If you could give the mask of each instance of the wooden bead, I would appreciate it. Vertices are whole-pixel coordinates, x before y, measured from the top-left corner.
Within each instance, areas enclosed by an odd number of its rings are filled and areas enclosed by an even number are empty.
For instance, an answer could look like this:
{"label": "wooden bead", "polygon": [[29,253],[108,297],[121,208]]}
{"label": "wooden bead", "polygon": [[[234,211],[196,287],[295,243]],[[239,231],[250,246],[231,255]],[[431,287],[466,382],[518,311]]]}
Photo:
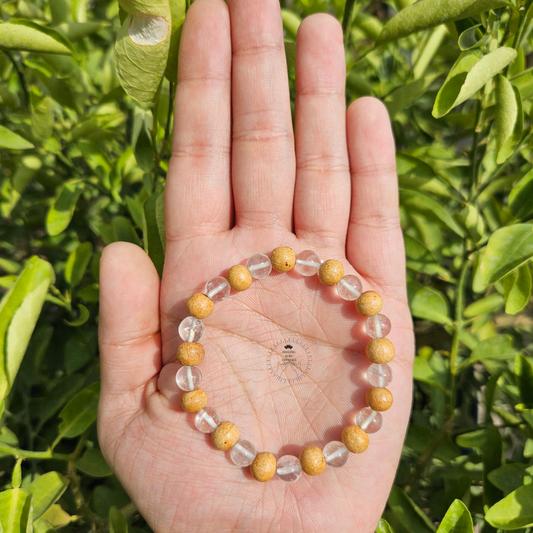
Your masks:
{"label": "wooden bead", "polygon": [[379,364],[385,364],[391,362],[395,355],[395,348],[392,342],[387,338],[377,338],[369,341],[366,347],[366,355],[372,363]]}
{"label": "wooden bead", "polygon": [[329,259],[322,264],[318,272],[318,277],[322,284],[328,286],[332,286],[337,284],[344,275],[344,268],[341,262],[333,259]]}
{"label": "wooden bead", "polygon": [[384,388],[375,387],[367,391],[366,396],[366,400],[368,405],[372,410],[377,411],[386,411],[391,407],[393,402],[393,398],[392,394],[388,389]]}
{"label": "wooden bead", "polygon": [[299,457],[301,466],[303,471],[309,475],[318,475],[323,472],[326,466],[326,462],[323,453],[321,449],[315,446],[306,446],[301,452]]}
{"label": "wooden bead", "polygon": [[362,453],[368,448],[369,444],[369,438],[367,434],[364,430],[359,427],[354,425],[350,425],[345,427],[342,432],[341,440],[350,452],[355,453]]}
{"label": "wooden bead", "polygon": [[235,443],[239,440],[239,430],[237,426],[231,422],[227,421],[223,421],[219,425],[211,435],[211,439],[213,444],[217,449],[225,451],[233,447]]}
{"label": "wooden bead", "polygon": [[184,393],[181,398],[181,405],[184,410],[188,412],[196,412],[204,408],[207,404],[207,400],[208,400],[206,392],[202,389],[197,389],[192,391]]}
{"label": "wooden bead", "polygon": [[227,275],[227,279],[229,284],[233,290],[238,291],[243,291],[249,288],[252,283],[252,278],[251,274],[247,268],[243,265],[233,265],[229,270]]}
{"label": "wooden bead", "polygon": [[362,316],[369,317],[373,316],[379,313],[383,306],[383,301],[381,297],[377,292],[373,291],[367,291],[362,293],[356,301],[355,304],[357,310]]}
{"label": "wooden bead", "polygon": [[209,316],[213,310],[214,306],[213,301],[209,297],[204,294],[200,293],[194,293],[189,299],[187,303],[187,309],[189,314],[199,319],[203,319]]}
{"label": "wooden bead", "polygon": [[273,477],[276,472],[277,462],[273,454],[266,452],[259,452],[255,458],[250,468],[251,472],[253,476],[256,480],[261,482],[265,482],[269,480]]}
{"label": "wooden bead", "polygon": [[296,260],[296,255],[294,251],[289,247],[279,247],[273,250],[271,257],[271,262],[272,266],[276,271],[281,272],[286,272],[292,270],[295,264]]}
{"label": "wooden bead", "polygon": [[177,358],[179,362],[183,365],[190,366],[195,366],[202,362],[204,358],[205,353],[204,349],[202,345],[198,343],[189,342],[185,342],[180,344],[177,351]]}

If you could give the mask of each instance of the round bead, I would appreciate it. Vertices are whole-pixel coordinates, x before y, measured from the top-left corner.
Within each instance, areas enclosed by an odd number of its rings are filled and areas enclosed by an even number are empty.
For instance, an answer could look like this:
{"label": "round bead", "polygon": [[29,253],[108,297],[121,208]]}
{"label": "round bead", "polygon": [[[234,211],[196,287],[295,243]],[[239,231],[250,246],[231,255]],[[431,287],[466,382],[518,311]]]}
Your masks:
{"label": "round bead", "polygon": [[373,291],[364,291],[361,295],[356,301],[355,305],[358,312],[363,316],[367,317],[371,317],[379,313],[383,306],[383,301],[381,297],[377,292]]}
{"label": "round bead", "polygon": [[253,462],[250,469],[253,476],[256,480],[261,482],[265,482],[269,480],[273,477],[276,472],[276,460],[273,454],[265,452],[258,453]]}
{"label": "round bead", "polygon": [[198,388],[198,389],[188,392],[184,393],[181,398],[181,405],[184,410],[188,412],[196,412],[205,407],[207,403],[207,396],[206,392],[202,389]]}
{"label": "round bead", "polygon": [[190,316],[182,320],[178,328],[178,332],[182,340],[188,342],[198,342],[204,334],[205,328],[203,323],[200,319]]}
{"label": "round bead", "polygon": [[381,413],[374,411],[369,407],[365,407],[358,412],[356,418],[356,424],[368,434],[375,433],[381,429],[383,420]]}
{"label": "round bead", "polygon": [[[384,338],[375,338],[369,341],[366,347],[366,354],[370,361],[377,364],[382,364],[389,363],[395,357],[395,348],[392,342],[388,339],[383,337]],[[376,315],[379,326],[381,326],[381,321],[379,317],[384,315]]]}
{"label": "round bead", "polygon": [[176,374],[176,382],[179,388],[184,391],[192,391],[198,388],[201,382],[202,378],[202,373],[197,367],[193,366],[182,366]]}
{"label": "round bead", "polygon": [[322,284],[327,286],[331,286],[335,285],[343,278],[344,274],[344,268],[341,262],[333,259],[329,259],[322,264],[318,272],[318,277]]}
{"label": "round bead", "polygon": [[277,474],[280,480],[285,482],[290,483],[297,481],[302,475],[302,470],[299,459],[297,457],[290,455],[285,455],[280,458],[277,462]]}
{"label": "round bead", "polygon": [[221,422],[221,416],[215,408],[207,406],[198,411],[195,418],[195,425],[200,432],[205,433],[212,433]]}
{"label": "round bead", "polygon": [[254,279],[263,279],[267,277],[270,273],[272,269],[272,265],[269,257],[264,254],[255,254],[248,259],[246,266],[250,273]]}
{"label": "round bead", "polygon": [[185,342],[178,346],[177,354],[177,358],[179,362],[183,365],[191,366],[195,366],[202,362],[204,358],[205,353],[204,349],[202,345],[198,343],[193,343]]}
{"label": "round bead", "polygon": [[245,467],[251,465],[255,458],[257,454],[255,447],[250,441],[246,440],[240,440],[230,449],[230,457],[234,464],[240,467]]}
{"label": "round bead", "polygon": [[391,323],[387,316],[380,314],[375,315],[375,316],[368,318],[365,323],[365,328],[368,335],[373,338],[381,338],[387,336],[391,329]]}
{"label": "round bead", "polygon": [[373,364],[368,367],[367,373],[367,378],[370,384],[374,387],[387,387],[391,383],[393,378],[393,374],[392,370],[389,365],[385,364]]}
{"label": "round bead", "polygon": [[375,387],[367,391],[366,396],[366,400],[368,405],[372,410],[381,412],[388,410],[392,406],[393,400],[392,393],[388,389],[379,387]]}
{"label": "round bead", "polygon": [[356,300],[361,294],[362,290],[362,284],[360,280],[357,276],[353,275],[347,275],[342,277],[337,286],[337,291],[340,297],[345,300],[352,301]]}
{"label": "round bead", "polygon": [[216,276],[210,279],[209,279],[205,286],[204,293],[214,302],[219,302],[224,300],[230,295],[231,289],[227,279],[221,276]]}
{"label": "round bead", "polygon": [[300,252],[296,258],[295,270],[300,274],[307,277],[314,275],[317,273],[321,265],[321,260],[317,253],[311,250],[305,250]]}
{"label": "round bead", "polygon": [[289,247],[283,246],[277,248],[273,250],[271,258],[272,267],[279,272],[286,272],[291,270],[295,265],[296,258],[294,250]]}
{"label": "round bead", "polygon": [[204,294],[200,293],[194,293],[189,299],[187,303],[187,309],[189,314],[199,319],[203,319],[207,317],[212,313],[214,306],[213,301]]}
{"label": "round bead", "polygon": [[218,449],[224,451],[229,450],[238,441],[239,437],[239,430],[237,426],[231,422],[225,421],[220,423],[213,433],[211,435],[211,440],[214,446]]}
{"label": "round bead", "polygon": [[314,475],[318,475],[323,472],[326,466],[326,462],[322,450],[315,446],[307,446],[301,451],[299,459],[302,469],[306,474],[314,476]]}
{"label": "round bead", "polygon": [[326,463],[330,466],[336,468],[344,466],[348,460],[349,456],[349,451],[345,445],[341,442],[337,441],[331,441],[324,446],[323,452]]}
{"label": "round bead", "polygon": [[227,277],[228,282],[232,289],[236,291],[243,291],[249,288],[252,282],[252,276],[248,269],[244,266],[239,264],[231,267],[228,272]]}
{"label": "round bead", "polygon": [[345,427],[342,432],[341,439],[344,444],[350,452],[355,453],[361,453],[365,451],[368,447],[369,443],[369,439],[367,434],[364,430],[359,427],[354,425],[350,425]]}

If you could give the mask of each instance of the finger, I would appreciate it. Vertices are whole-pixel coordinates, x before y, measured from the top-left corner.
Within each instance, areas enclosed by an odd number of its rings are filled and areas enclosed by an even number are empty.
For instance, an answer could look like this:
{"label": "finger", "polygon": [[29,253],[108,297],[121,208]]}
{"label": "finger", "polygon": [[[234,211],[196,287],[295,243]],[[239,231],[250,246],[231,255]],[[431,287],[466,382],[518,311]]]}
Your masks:
{"label": "finger", "polygon": [[146,383],[159,371],[161,363],[160,347],[159,302],[159,279],[156,269],[147,254],[139,247],[130,243],[118,242],[110,245],[103,250],[100,266],[100,312],[99,335],[101,359],[102,394],[109,393],[115,395],[136,391],[140,392]]}
{"label": "finger", "polygon": [[294,149],[288,80],[279,0],[228,0],[231,22],[233,56],[232,91],[233,121],[232,152],[232,182],[237,226],[254,228],[261,226],[291,228],[294,187]]}
{"label": "finger", "polygon": [[350,177],[346,139],[345,60],[342,29],[337,20],[327,14],[310,16],[302,22],[297,37],[296,88],[296,111],[295,124],[297,169],[295,193],[295,232],[299,238],[338,244],[344,249],[350,208]]}
{"label": "finger", "polygon": [[229,171],[231,108],[231,42],[228,10],[223,0],[196,0],[188,12],[181,37],[179,56],[178,82],[176,97],[172,157],[170,162],[165,194],[167,229],[167,238],[171,241],[183,238],[229,230],[233,220]]}
{"label": "finger", "polygon": [[385,106],[377,99],[366,97],[357,100],[350,105],[347,114],[347,135],[352,184],[352,199],[347,241],[347,258],[361,275],[371,279],[378,286],[405,291],[405,255],[399,215],[398,184],[395,165],[395,146],[389,118]]}

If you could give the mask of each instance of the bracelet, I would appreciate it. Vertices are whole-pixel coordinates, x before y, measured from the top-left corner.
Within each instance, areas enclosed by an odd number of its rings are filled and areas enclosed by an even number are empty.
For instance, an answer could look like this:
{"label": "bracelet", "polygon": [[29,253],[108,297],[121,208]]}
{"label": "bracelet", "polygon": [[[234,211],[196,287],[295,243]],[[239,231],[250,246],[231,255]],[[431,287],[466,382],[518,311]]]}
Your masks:
{"label": "bracelet", "polygon": [[[382,412],[390,408],[393,400],[391,392],[386,388],[392,381],[393,374],[389,364],[395,354],[394,344],[386,337],[391,328],[390,320],[380,313],[383,303],[381,296],[375,291],[362,292],[362,283],[356,275],[345,275],[342,263],[334,259],[322,261],[314,251],[305,250],[297,255],[290,247],[282,246],[273,250],[270,260],[267,255],[259,253],[249,258],[245,266],[238,264],[231,267],[226,278],[219,276],[211,278],[206,284],[204,293],[195,293],[188,299],[187,308],[190,315],[180,322],[178,331],[183,343],[178,346],[177,359],[183,366],[176,372],[176,383],[181,390],[185,391],[181,398],[181,405],[186,412],[196,413],[195,425],[200,432],[211,433],[211,441],[218,450],[229,451],[233,463],[240,467],[250,467],[253,478],[262,482],[272,479],[275,474],[284,482],[295,482],[302,476],[302,471],[311,476],[321,474],[328,465],[335,468],[343,466],[347,461],[351,452],[356,454],[364,452],[370,444],[368,434],[377,432],[382,426]],[[279,272],[287,272],[294,269],[303,276],[317,275],[321,283],[327,286],[336,286],[338,295],[344,300],[355,301],[355,308],[359,314],[366,318],[365,329],[371,339],[366,346],[366,355],[372,363],[367,370],[367,378],[372,388],[366,392],[366,401],[368,405],[357,413],[355,424],[344,427],[340,441],[329,441],[322,450],[316,446],[306,446],[298,456],[286,455],[276,460],[275,456],[268,452],[257,453],[255,446],[249,441],[240,439],[239,428],[230,421],[223,421],[217,410],[207,405],[208,398],[206,392],[199,387],[203,375],[198,367],[204,358],[204,348],[199,342],[205,331],[203,319],[209,316],[214,308],[214,304],[227,298],[232,290],[243,291],[251,286],[253,279],[259,280],[268,276],[273,269]]]}

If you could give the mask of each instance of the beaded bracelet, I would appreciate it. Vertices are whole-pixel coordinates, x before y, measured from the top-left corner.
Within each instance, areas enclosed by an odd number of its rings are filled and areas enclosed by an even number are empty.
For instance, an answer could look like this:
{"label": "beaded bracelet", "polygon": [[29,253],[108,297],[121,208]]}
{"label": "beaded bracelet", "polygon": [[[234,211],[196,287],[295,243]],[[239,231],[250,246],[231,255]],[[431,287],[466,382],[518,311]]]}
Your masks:
{"label": "beaded bracelet", "polygon": [[[386,387],[392,380],[392,370],[388,364],[395,355],[394,344],[385,336],[390,332],[391,324],[388,318],[380,313],[383,304],[381,296],[375,291],[362,292],[362,283],[356,275],[344,275],[343,264],[333,258],[323,262],[316,253],[310,250],[304,250],[296,256],[291,247],[283,246],[273,250],[270,260],[265,254],[256,254],[248,259],[246,266],[239,264],[230,268],[226,278],[219,276],[211,278],[206,284],[204,293],[192,294],[187,303],[188,316],[179,324],[179,334],[184,342],[177,349],[177,359],[183,366],[177,371],[176,382],[181,390],[186,391],[181,398],[181,405],[185,411],[196,413],[195,424],[199,431],[211,434],[212,443],[218,450],[229,451],[233,463],[240,467],[251,466],[251,473],[256,480],[263,482],[272,479],[275,473],[284,482],[298,481],[304,471],[307,475],[317,475],[323,472],[326,466],[341,467],[347,462],[350,453],[363,453],[369,445],[368,434],[377,432],[382,426],[382,413],[392,406],[392,395]],[[275,456],[268,452],[257,453],[254,445],[248,440],[241,440],[238,427],[230,421],[223,421],[217,410],[207,405],[207,393],[198,387],[203,376],[197,365],[204,359],[204,347],[198,343],[206,329],[202,320],[210,315],[214,308],[214,303],[226,299],[232,290],[243,291],[250,287],[253,279],[263,279],[269,275],[273,267],[277,272],[287,272],[294,269],[303,276],[318,275],[320,282],[327,286],[337,286],[338,295],[345,300],[355,301],[355,309],[366,318],[365,330],[371,338],[366,347],[366,354],[372,363],[367,370],[367,378],[372,387],[366,394],[367,406],[356,414],[356,424],[347,426],[342,430],[341,441],[328,442],[322,450],[316,446],[306,446],[298,456],[286,455],[276,460]]]}

